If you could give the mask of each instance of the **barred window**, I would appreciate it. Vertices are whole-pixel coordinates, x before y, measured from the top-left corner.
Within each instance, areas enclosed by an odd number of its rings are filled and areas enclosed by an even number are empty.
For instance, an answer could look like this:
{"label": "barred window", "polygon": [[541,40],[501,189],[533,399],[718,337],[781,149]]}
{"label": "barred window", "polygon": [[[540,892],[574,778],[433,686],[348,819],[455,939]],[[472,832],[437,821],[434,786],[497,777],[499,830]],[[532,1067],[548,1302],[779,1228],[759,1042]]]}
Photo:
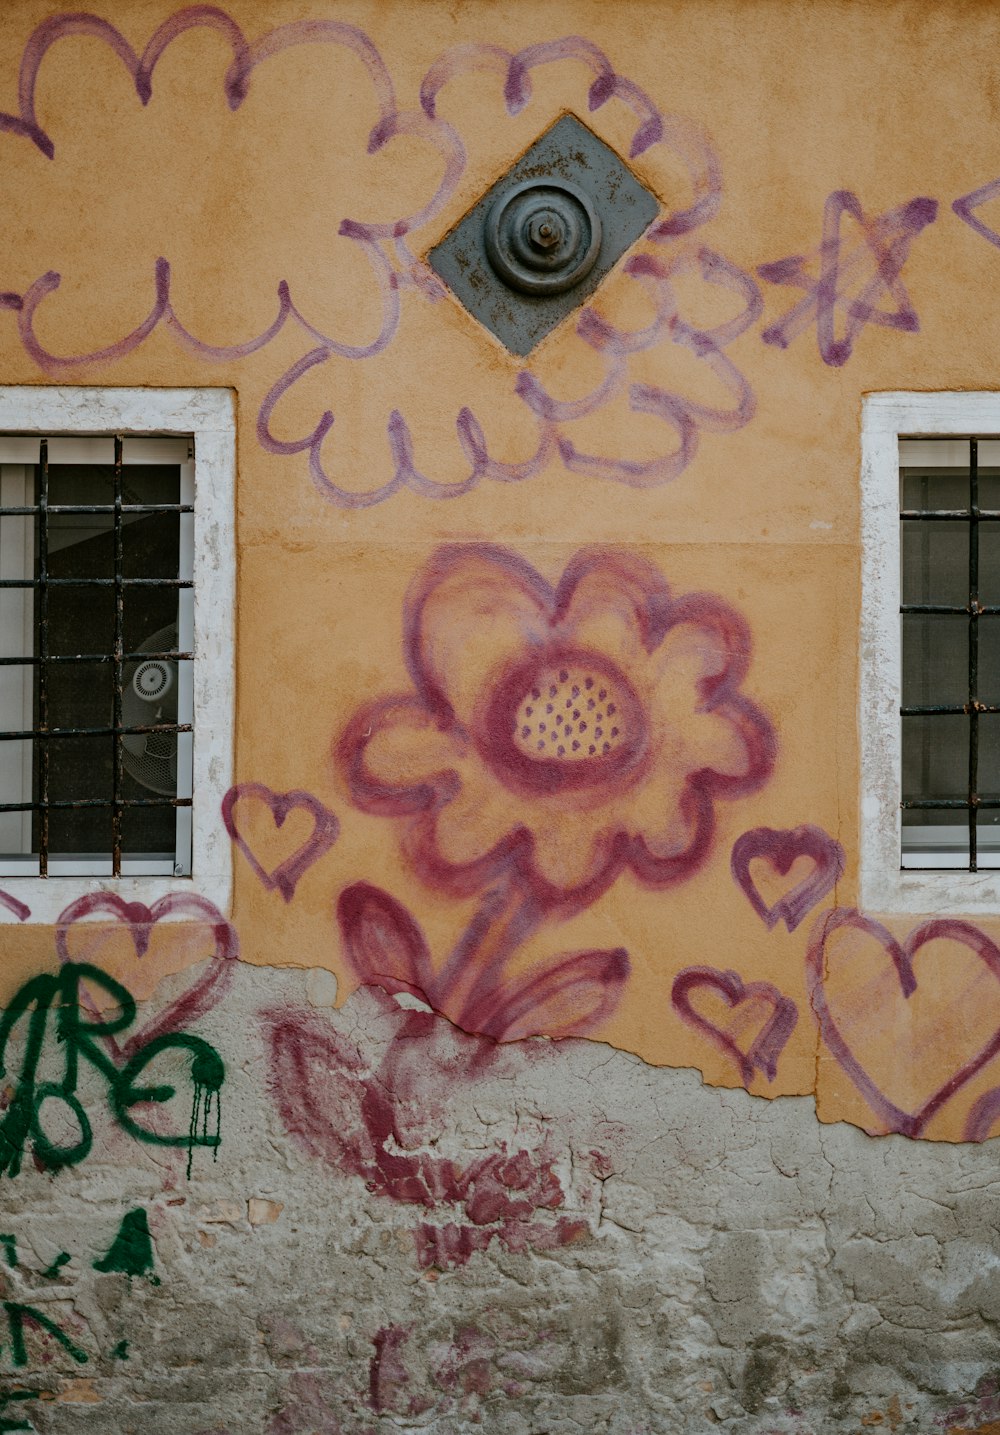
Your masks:
{"label": "barred window", "polygon": [[193,717],[193,456],[190,440],[138,439],[121,436],[7,441],[25,461],[0,463],[0,856],[5,875],[190,873]]}
{"label": "barred window", "polygon": [[[79,415],[91,395],[95,412],[127,420],[119,431],[72,433],[54,422],[47,432],[0,432],[0,883],[29,901],[37,920],[51,919],[64,903],[110,879],[121,893],[146,901],[191,882],[220,906],[229,898],[230,866],[217,814],[231,775],[232,641],[234,554],[232,401],[225,390],[0,389],[0,418]],[[186,416],[191,432],[176,432]],[[145,415],[149,431],[135,433]]]}
{"label": "barred window", "polygon": [[902,685],[902,863],[909,867],[965,868],[1000,867],[1000,441],[970,436],[900,440]]}
{"label": "barred window", "polygon": [[862,398],[860,497],[861,515],[861,588],[858,722],[860,741],[859,801],[860,905],[873,911],[924,914],[937,911],[1000,915],[1000,392],[927,392],[873,393]]}

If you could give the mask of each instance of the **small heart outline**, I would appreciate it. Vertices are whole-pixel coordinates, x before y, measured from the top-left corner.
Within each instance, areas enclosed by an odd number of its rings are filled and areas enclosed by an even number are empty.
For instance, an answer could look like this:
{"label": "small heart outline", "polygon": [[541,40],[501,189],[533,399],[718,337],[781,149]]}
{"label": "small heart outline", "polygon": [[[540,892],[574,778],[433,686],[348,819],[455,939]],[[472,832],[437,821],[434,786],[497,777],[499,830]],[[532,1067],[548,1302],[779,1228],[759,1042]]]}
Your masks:
{"label": "small heart outline", "polygon": [[[699,1030],[737,1063],[744,1086],[748,1087],[758,1070],[773,1082],[777,1073],[777,1063],[797,1024],[798,1010],[796,1003],[766,981],[745,982],[737,972],[704,966],[694,966],[681,971],[674,981],[671,994],[672,1005],[683,1021]],[[721,995],[731,1010],[749,1000],[760,999],[771,1005],[772,1013],[745,1053],[728,1033],[695,1010],[690,1001],[690,995],[696,988],[710,988]]]}
{"label": "small heart outline", "polygon": [[[222,818],[231,840],[247,861],[266,890],[278,890],[286,903],[292,900],[298,883],[308,869],[330,849],[339,835],[339,820],[317,797],[302,788],[279,793],[262,782],[248,782],[234,785],[226,794],[222,803]],[[237,803],[246,800],[260,800],[267,806],[278,829],[282,827],[290,812],[303,809],[313,817],[314,825],[312,833],[292,854],[270,871],[260,863],[239,829],[235,811]]]}
{"label": "small heart outline", "polygon": [[[789,932],[794,931],[814,907],[834,889],[844,872],[846,860],[843,846],[819,827],[811,824],[802,824],[793,829],[756,828],[743,833],[734,844],[731,854],[731,874],[769,931],[781,920]],[[749,871],[751,860],[764,860],[780,875],[786,875],[796,859],[803,856],[813,859],[815,870],[770,906],[765,903]]]}

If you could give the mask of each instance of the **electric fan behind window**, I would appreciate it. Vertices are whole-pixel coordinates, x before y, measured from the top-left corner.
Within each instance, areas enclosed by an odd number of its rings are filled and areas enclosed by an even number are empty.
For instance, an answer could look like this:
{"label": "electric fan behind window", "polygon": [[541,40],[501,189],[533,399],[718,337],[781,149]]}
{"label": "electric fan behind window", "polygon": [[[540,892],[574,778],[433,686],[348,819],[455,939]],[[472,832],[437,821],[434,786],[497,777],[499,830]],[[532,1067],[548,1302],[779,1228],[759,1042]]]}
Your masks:
{"label": "electric fan behind window", "polygon": [[[123,666],[122,723],[124,727],[177,724],[177,661],[172,659],[147,658],[134,660]],[[122,737],[123,767],[135,781],[145,788],[160,795],[177,796],[177,754],[178,738],[176,733],[127,734]],[[177,650],[177,625],[170,625],[152,634],[135,650],[141,653],[159,653]]]}

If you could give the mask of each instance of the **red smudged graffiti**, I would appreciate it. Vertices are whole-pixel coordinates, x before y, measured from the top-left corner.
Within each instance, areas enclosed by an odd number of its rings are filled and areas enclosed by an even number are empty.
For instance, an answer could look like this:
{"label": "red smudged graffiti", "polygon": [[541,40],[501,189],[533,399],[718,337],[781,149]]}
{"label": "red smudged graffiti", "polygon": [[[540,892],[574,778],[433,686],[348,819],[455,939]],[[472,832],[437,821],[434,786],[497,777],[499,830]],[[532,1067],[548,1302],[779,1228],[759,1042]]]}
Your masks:
{"label": "red smudged graffiti", "polygon": [[980,218],[977,212],[981,207],[988,205],[1000,197],[1000,177],[955,200],[951,206],[954,213],[990,244],[1000,248],[1000,233]]}
{"label": "red smudged graffiti", "polygon": [[24,903],[7,892],[0,890],[0,905],[10,911],[20,921],[25,921],[31,914],[31,909]]}
{"label": "red smudged graffiti", "polygon": [[566,954],[532,968],[525,978],[500,980],[476,987],[475,1001],[460,999],[478,959],[485,952],[495,919],[503,919],[503,899],[486,900],[478,917],[457,947],[457,958],[435,972],[423,933],[410,913],[388,894],[367,883],[355,883],[340,895],[337,912],[345,956],[363,985],[377,985],[390,992],[408,991],[467,1030],[507,1042],[542,1033],[553,1038],[587,1034],[613,1013],[631,968],[624,948]]}
{"label": "red smudged graffiti", "polygon": [[435,967],[417,924],[391,897],[363,883],[342,894],[338,912],[348,958],[361,979],[417,993],[467,1030],[507,1039],[543,1030],[558,1035],[580,1034],[611,1013],[629,969],[624,950],[564,954],[512,980],[511,959],[541,925],[587,908],[625,872],[647,887],[664,888],[686,880],[704,863],[713,845],[716,799],[733,799],[759,790],[771,773],[776,748],[770,723],[741,689],[750,661],[750,633],[743,617],[714,594],[673,595],[659,570],[629,551],[581,550],[554,587],[511,549],[478,544],[441,548],[414,582],[405,607],[404,649],[415,690],[376,699],[356,713],[337,745],[336,758],[355,803],[365,811],[399,819],[404,852],[426,884],[456,894],[483,893],[479,910],[449,956]]}
{"label": "red smudged graffiti", "polygon": [[[130,1059],[144,1045],[173,1031],[184,1030],[210,1011],[231,987],[240,950],[237,932],[210,900],[194,894],[170,893],[148,906],[139,902],[128,902],[113,892],[92,892],[72,902],[56,920],[56,950],[60,963],[85,961],[97,965],[104,946],[124,929],[131,941],[137,958],[142,958],[148,950],[154,925],[177,918],[177,940],[193,958],[211,957],[191,985],[121,1046],[113,1035],[105,1034],[102,1039],[116,1059]],[[206,950],[206,938],[210,938],[212,950]],[[93,1014],[98,1014],[83,991]]]}
{"label": "red smudged graffiti", "polygon": [[424,1267],[460,1265],[496,1240],[511,1252],[553,1248],[583,1238],[587,1222],[554,1214],[565,1204],[565,1193],[550,1157],[542,1151],[497,1149],[462,1162],[428,1152],[446,1118],[437,1108],[456,1082],[469,1082],[490,1071],[502,1049],[489,1039],[467,1037],[427,1012],[394,1013],[397,1027],[382,1063],[373,1070],[358,1047],[340,1035],[314,1011],[282,1007],[261,1013],[271,1052],[271,1090],[286,1127],[304,1150],[336,1171],[361,1177],[371,1192],[420,1209],[425,1215],[413,1231],[419,1264]]}

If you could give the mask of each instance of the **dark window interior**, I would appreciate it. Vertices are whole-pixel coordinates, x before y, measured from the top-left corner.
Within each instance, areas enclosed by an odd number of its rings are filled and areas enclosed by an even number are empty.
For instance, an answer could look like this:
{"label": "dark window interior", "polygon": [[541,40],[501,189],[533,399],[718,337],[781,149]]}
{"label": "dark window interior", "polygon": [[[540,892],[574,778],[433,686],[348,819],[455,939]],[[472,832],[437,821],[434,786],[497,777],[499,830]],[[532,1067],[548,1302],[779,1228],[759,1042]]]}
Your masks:
{"label": "dark window interior", "polygon": [[904,467],[901,474],[902,628],[902,773],[904,842],[914,845],[926,829],[929,849],[934,847],[932,829],[951,831],[950,849],[964,854],[972,871],[977,867],[980,850],[1000,846],[1000,469],[978,467],[978,441],[970,438],[968,467]]}
{"label": "dark window interior", "polygon": [[[48,604],[48,650],[51,655],[109,654],[113,649],[114,589],[80,584],[50,589]],[[102,578],[114,575],[113,514],[49,514],[48,572],[52,578]],[[97,662],[48,665],[49,726],[85,728],[112,726],[114,664]],[[114,749],[112,736],[52,738],[49,743],[49,797],[52,802],[111,798]],[[126,577],[177,577],[179,564],[179,524],[176,512],[123,516],[123,571]],[[49,817],[49,850],[54,854],[106,853],[113,845],[110,807],[52,808]],[[144,587],[126,589],[123,610],[125,651],[136,651],[153,634],[177,621],[177,589]],[[49,469],[49,505],[114,503],[114,467],[53,465]],[[122,823],[122,848],[126,854],[173,854],[176,816],[170,807],[133,808]],[[143,466],[126,469],[123,498],[126,503],[180,503],[178,468]],[[121,795],[125,800],[149,798],[151,792],[123,770]],[[33,762],[33,801],[39,798],[38,743]],[[38,851],[41,818],[33,814],[32,845]],[[39,655],[39,604],[35,604],[35,657]],[[36,670],[34,720],[38,723],[38,679]],[[38,503],[40,476],[36,470],[34,502]],[[38,543],[36,524],[36,576]]]}

